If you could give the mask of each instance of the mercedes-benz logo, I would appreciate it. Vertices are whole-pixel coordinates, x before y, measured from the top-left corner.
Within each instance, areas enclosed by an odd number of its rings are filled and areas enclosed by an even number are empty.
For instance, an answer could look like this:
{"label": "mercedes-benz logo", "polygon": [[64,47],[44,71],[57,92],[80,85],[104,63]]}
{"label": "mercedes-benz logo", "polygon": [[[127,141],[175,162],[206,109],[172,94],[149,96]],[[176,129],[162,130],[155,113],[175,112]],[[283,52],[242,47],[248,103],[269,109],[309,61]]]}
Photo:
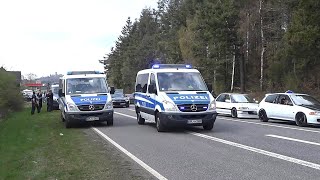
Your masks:
{"label": "mercedes-benz logo", "polygon": [[190,106],[190,109],[193,111],[197,111],[197,106],[194,104]]}
{"label": "mercedes-benz logo", "polygon": [[95,109],[94,105],[89,105],[89,110],[94,111]]}

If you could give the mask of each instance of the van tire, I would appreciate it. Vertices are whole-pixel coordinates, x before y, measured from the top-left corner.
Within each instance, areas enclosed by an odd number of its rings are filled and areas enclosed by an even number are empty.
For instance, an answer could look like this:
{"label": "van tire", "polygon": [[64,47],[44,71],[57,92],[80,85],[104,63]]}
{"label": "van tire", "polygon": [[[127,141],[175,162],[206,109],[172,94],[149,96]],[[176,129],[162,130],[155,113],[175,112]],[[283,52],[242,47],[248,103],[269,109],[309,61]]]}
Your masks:
{"label": "van tire", "polygon": [[137,113],[137,121],[139,125],[143,125],[145,123],[145,119],[141,117],[141,115],[140,111],[137,111],[136,115]]}
{"label": "van tire", "polygon": [[156,122],[156,127],[158,132],[165,132],[166,128],[165,127],[161,121],[161,119],[158,111],[155,116]]}
{"label": "van tire", "polygon": [[203,128],[206,130],[212,130],[214,126],[214,121],[207,123],[203,125]]}
{"label": "van tire", "polygon": [[68,129],[72,127],[72,124],[68,118],[66,118],[65,121],[65,127]]}
{"label": "van tire", "polygon": [[64,122],[65,122],[65,120],[61,111],[60,115],[61,121]]}
{"label": "van tire", "polygon": [[107,125],[109,126],[113,126],[113,116],[111,119],[107,119]]}

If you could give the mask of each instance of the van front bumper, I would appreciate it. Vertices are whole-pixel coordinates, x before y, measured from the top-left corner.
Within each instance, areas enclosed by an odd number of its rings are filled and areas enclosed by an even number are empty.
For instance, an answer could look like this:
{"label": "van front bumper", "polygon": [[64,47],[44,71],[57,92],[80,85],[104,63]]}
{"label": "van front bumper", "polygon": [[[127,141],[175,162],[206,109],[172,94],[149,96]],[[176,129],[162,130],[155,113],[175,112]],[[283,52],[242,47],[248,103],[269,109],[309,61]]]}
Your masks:
{"label": "van front bumper", "polygon": [[[182,127],[191,125],[192,126],[202,126],[210,123],[214,123],[216,119],[217,114],[215,111],[212,111],[208,112],[192,112],[188,113],[182,112],[184,113],[178,112],[160,112],[159,119],[160,117],[161,124],[162,122],[165,126],[172,127]],[[200,124],[199,121],[199,120],[201,120]]]}
{"label": "van front bumper", "polygon": [[[89,111],[71,112],[66,112],[65,114],[65,118],[72,122],[80,122],[97,121],[101,121],[99,122],[110,120],[108,119],[113,119],[113,114],[114,110],[112,108],[112,110],[94,111]],[[91,119],[89,119],[93,117],[96,120]]]}

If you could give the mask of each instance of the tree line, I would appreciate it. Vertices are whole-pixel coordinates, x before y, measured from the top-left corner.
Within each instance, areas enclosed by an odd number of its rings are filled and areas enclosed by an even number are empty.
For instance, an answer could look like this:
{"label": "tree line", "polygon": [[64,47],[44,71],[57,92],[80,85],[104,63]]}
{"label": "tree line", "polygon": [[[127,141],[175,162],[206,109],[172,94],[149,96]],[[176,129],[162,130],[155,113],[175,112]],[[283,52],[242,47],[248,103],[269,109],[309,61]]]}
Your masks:
{"label": "tree line", "polygon": [[320,0],[187,0],[159,0],[157,9],[143,9],[139,18],[134,20],[128,18],[115,45],[102,63],[104,63],[109,83],[118,88],[123,88],[127,92],[133,92],[136,73],[140,70],[148,68],[155,63],[188,63],[199,69],[206,81],[212,84],[215,92],[236,91],[245,92],[268,91],[284,91],[288,89],[305,93],[319,91],[320,85],[320,32]]}

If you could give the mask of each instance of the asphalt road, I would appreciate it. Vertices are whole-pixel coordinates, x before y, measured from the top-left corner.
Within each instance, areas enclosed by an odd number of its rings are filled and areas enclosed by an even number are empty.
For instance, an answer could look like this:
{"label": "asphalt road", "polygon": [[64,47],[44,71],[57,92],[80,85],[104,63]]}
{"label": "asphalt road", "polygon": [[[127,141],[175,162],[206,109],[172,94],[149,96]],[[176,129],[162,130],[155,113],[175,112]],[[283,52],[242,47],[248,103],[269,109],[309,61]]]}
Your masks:
{"label": "asphalt road", "polygon": [[268,180],[273,179],[320,179],[320,127],[299,127],[292,123],[277,121],[271,121],[267,123],[263,123],[256,119],[235,119],[225,116],[218,116],[214,127],[212,131],[206,131],[199,127],[191,127],[187,129],[181,129],[163,133],[158,133],[154,124],[137,125],[136,118],[133,105],[128,108],[115,108],[114,122],[114,126],[99,126],[92,129],[118,146],[121,146],[122,150],[146,169],[146,173],[152,173],[156,178],[171,179],[238,179],[264,179]]}

